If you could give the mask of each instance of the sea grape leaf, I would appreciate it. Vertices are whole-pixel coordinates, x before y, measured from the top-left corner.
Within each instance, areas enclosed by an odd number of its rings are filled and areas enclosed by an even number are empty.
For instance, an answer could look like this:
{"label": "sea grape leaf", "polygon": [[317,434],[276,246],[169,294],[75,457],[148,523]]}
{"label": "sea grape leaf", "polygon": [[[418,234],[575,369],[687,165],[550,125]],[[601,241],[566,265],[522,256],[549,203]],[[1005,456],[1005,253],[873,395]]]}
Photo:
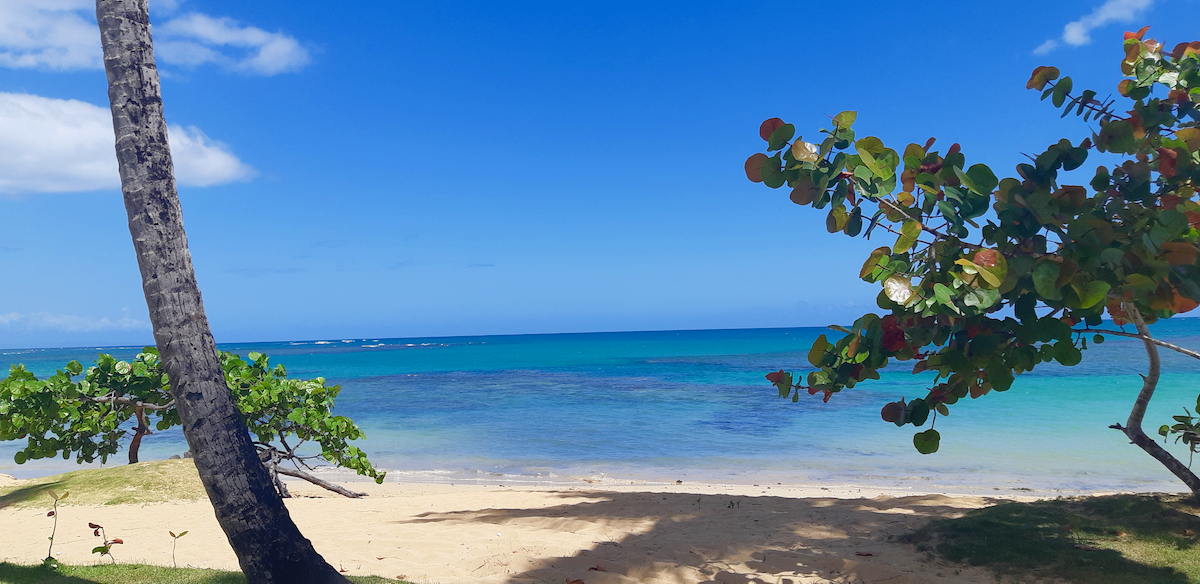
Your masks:
{"label": "sea grape leaf", "polygon": [[903,253],[908,250],[914,245],[921,230],[921,225],[918,221],[912,220],[905,220],[901,227],[900,233],[893,248],[893,253],[898,254]]}
{"label": "sea grape leaf", "polygon": [[878,266],[885,265],[890,256],[889,254],[890,248],[886,247],[879,247],[872,251],[869,257],[864,263],[860,271],[860,278],[866,280],[871,273]]}
{"label": "sea grape leaf", "polygon": [[918,452],[922,454],[931,454],[937,452],[940,444],[940,435],[935,429],[931,429],[915,434],[913,439],[914,445]]}
{"label": "sea grape leaf", "polygon": [[768,137],[768,151],[773,151],[783,148],[792,138],[795,134],[795,129],[794,125],[785,123],[774,130]]}
{"label": "sea grape leaf", "polygon": [[840,129],[847,129],[851,127],[856,120],[857,112],[855,111],[843,111],[833,117],[834,124]]}
{"label": "sea grape leaf", "polygon": [[1036,263],[1032,275],[1036,291],[1044,298],[1055,300],[1061,299],[1061,295],[1055,283],[1059,277],[1060,267],[1057,263],[1049,261],[1045,261]]}
{"label": "sea grape leaf", "polygon": [[813,367],[821,367],[821,364],[826,354],[829,344],[824,334],[821,334],[814,342],[808,354],[808,360]]}

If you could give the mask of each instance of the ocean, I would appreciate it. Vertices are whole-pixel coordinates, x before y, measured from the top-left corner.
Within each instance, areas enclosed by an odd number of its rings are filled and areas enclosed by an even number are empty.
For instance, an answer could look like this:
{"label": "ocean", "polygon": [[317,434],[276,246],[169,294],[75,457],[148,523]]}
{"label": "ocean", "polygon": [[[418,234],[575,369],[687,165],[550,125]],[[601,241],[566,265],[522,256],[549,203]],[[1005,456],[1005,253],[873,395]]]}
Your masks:
{"label": "ocean", "polygon": [[[1110,336],[1102,346],[1090,343],[1081,366],[1044,365],[1018,378],[1011,390],[961,402],[935,421],[942,438],[940,452],[922,456],[912,447],[913,426],[899,428],[880,419],[879,410],[887,401],[924,396],[932,376],[914,376],[903,362],[883,371],[883,378],[834,395],[829,403],[804,395],[798,404],[781,398],[763,376],[773,370],[808,371],[806,352],[823,327],[389,339],[343,339],[219,345],[241,356],[255,350],[286,366],[291,377],[322,377],[342,387],[335,413],[353,418],[368,436],[358,443],[377,467],[389,469],[388,480],[502,484],[687,482],[713,484],[867,485],[923,492],[1013,492],[1068,494],[1104,491],[1182,491],[1184,485],[1108,425],[1126,420],[1147,365],[1141,342]],[[1163,350],[1163,377],[1145,420],[1148,434],[1197,401],[1200,361]],[[22,363],[41,378],[75,358],[87,365],[102,351],[129,360],[141,347],[0,350],[1,364]],[[18,442],[0,443],[0,472],[23,478],[80,469],[74,460],[53,459],[14,464]],[[1153,326],[1154,335],[1182,346],[1200,349],[1200,319],[1176,319]],[[162,459],[187,450],[177,427],[143,439],[142,460]],[[1186,462],[1186,447],[1167,445]],[[108,464],[122,464],[124,451]]]}

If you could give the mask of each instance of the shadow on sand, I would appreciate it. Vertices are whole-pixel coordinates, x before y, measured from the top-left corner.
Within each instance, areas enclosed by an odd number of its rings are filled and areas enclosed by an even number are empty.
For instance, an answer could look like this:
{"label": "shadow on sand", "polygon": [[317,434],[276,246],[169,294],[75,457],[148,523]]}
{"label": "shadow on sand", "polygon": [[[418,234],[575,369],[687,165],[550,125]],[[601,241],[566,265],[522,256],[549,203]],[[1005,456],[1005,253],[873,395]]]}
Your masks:
{"label": "shadow on sand", "polygon": [[981,498],[953,498],[937,495],[869,499],[797,498],[764,495],[751,497],[642,492],[570,491],[561,496],[591,500],[536,509],[493,509],[447,513],[426,513],[403,523],[476,522],[496,524],[529,523],[561,532],[584,533],[595,536],[594,546],[571,557],[532,558],[527,562],[513,562],[508,581],[583,584],[694,582],[798,584],[816,582],[911,584],[933,582],[995,582],[995,576],[980,569],[965,569],[931,562],[913,547],[893,541],[934,518],[955,517],[972,508],[995,501]]}

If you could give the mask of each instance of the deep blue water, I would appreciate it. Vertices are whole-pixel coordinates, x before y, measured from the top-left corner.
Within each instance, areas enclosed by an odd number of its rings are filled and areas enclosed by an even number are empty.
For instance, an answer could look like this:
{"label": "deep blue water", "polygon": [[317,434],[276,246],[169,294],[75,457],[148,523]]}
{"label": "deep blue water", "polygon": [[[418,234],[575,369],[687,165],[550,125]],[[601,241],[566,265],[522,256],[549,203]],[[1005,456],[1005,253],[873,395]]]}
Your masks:
{"label": "deep blue water", "polygon": [[[493,481],[660,480],[703,482],[864,483],[930,490],[949,484],[1032,488],[1039,491],[1181,490],[1181,483],[1107,425],[1126,420],[1147,362],[1141,343],[1112,337],[1103,345],[1090,345],[1082,365],[1070,369],[1047,365],[1019,378],[1010,391],[959,404],[935,423],[943,438],[941,452],[923,457],[911,447],[912,427],[898,428],[879,419],[881,405],[902,397],[923,397],[929,376],[913,377],[902,363],[878,380],[835,395],[828,405],[807,396],[796,405],[779,397],[762,375],[780,368],[804,372],[809,345],[825,329],[799,328],[394,339],[362,339],[221,345],[235,353],[264,352],[296,377],[322,377],[343,386],[336,412],[354,419],[368,434],[360,444],[378,466],[394,470],[391,476],[413,480]],[[1197,402],[1199,361],[1164,350],[1164,376],[1145,422],[1148,433]],[[140,347],[0,350],[0,365],[20,362],[42,377],[74,358],[88,364],[99,351],[130,359]],[[45,475],[79,468],[73,461],[46,460],[14,465],[15,443],[0,443],[0,472],[21,476]],[[1154,326],[1155,335],[1187,347],[1200,348],[1200,321],[1178,319]],[[187,449],[178,430],[152,434],[143,443],[143,459],[163,458]],[[1186,449],[1171,447],[1186,460]]]}

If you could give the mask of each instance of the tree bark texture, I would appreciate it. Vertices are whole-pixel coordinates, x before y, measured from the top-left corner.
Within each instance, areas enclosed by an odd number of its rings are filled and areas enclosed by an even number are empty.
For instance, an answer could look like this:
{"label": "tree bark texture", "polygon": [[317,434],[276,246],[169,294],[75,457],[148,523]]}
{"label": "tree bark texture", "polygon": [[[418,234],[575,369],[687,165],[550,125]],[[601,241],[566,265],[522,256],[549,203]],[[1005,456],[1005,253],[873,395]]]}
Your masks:
{"label": "tree bark texture", "polygon": [[116,138],[116,150],[125,204],[157,347],[169,378],[185,436],[218,520],[238,558],[241,568],[250,583],[308,583],[347,582],[338,572],[329,566],[297,529],[258,456],[226,384],[196,282],[176,190],[159,83],[152,47],[147,0],[97,0],[97,11]]}
{"label": "tree bark texture", "polygon": [[1200,478],[1185,465],[1145,433],[1142,427],[1144,415],[1155,390],[1160,376],[1160,361],[1157,345],[1150,338],[1149,330],[1138,311],[1130,304],[1125,304],[1125,312],[1131,316],[1137,330],[1141,336],[1148,355],[1149,367],[1147,375],[1143,376],[1143,387],[1136,399],[1125,427],[1121,429],[1132,442],[1158,461],[1188,486],[1196,500],[1200,502]]}

